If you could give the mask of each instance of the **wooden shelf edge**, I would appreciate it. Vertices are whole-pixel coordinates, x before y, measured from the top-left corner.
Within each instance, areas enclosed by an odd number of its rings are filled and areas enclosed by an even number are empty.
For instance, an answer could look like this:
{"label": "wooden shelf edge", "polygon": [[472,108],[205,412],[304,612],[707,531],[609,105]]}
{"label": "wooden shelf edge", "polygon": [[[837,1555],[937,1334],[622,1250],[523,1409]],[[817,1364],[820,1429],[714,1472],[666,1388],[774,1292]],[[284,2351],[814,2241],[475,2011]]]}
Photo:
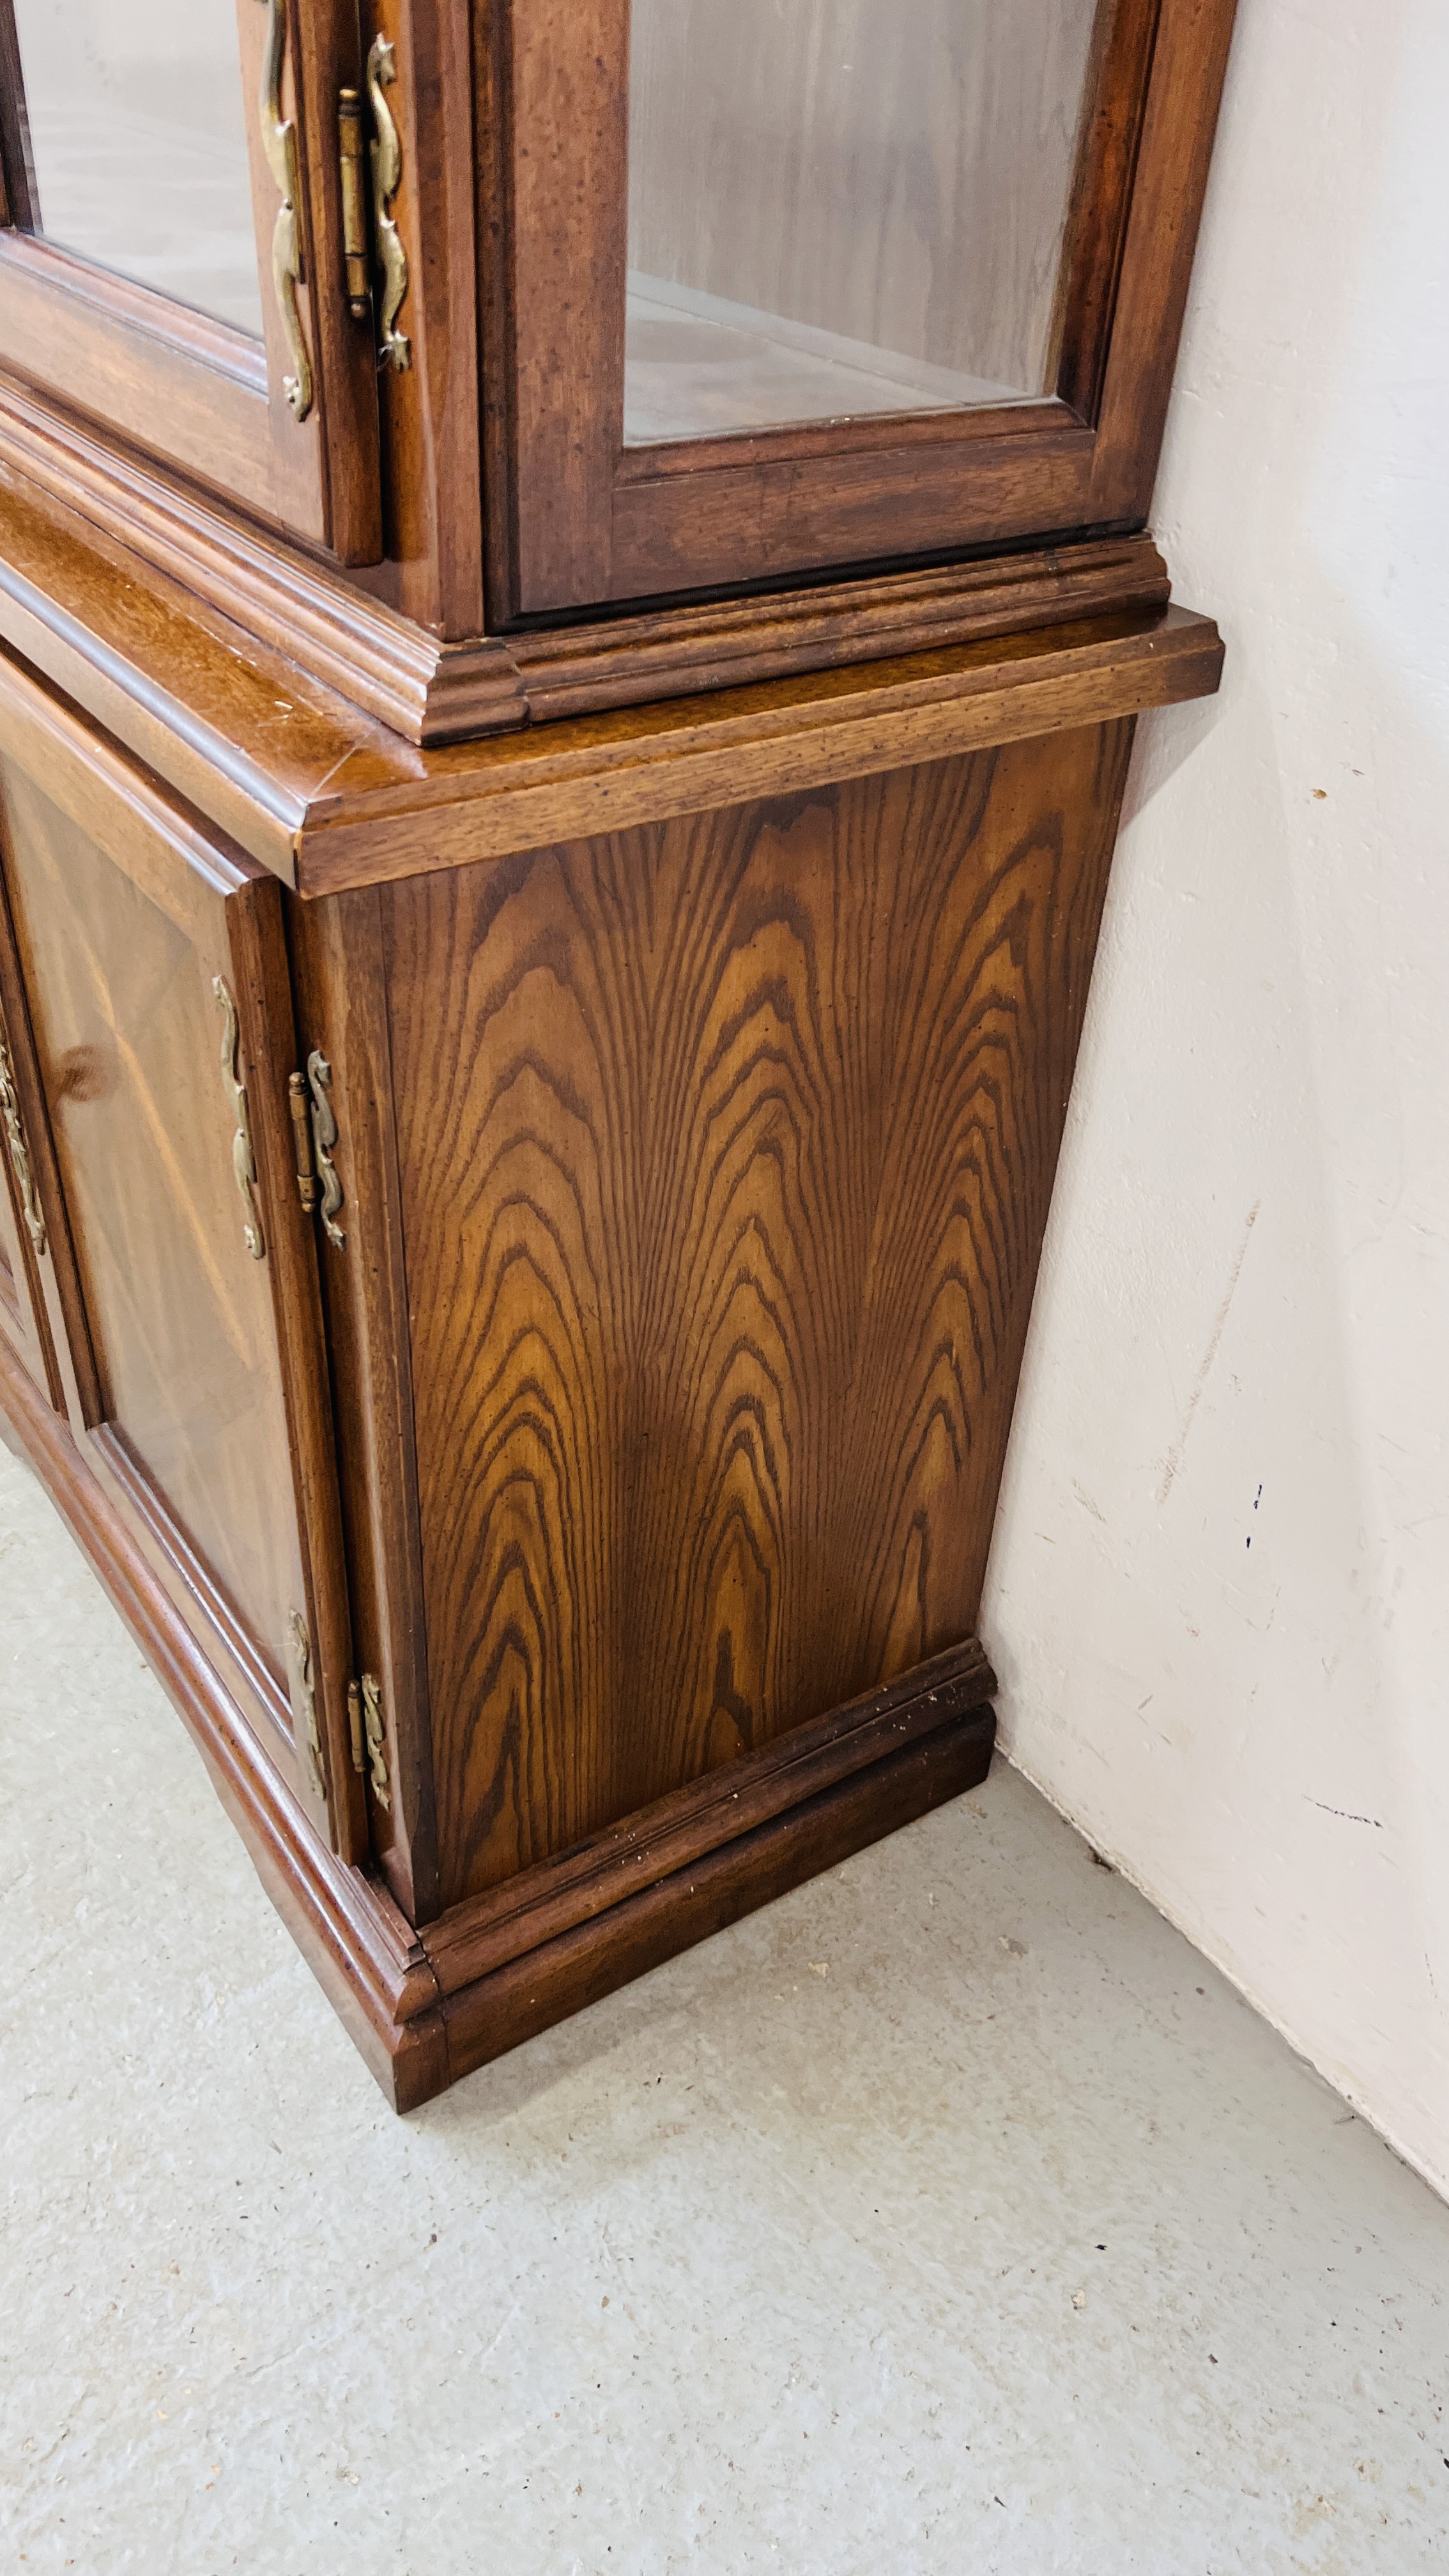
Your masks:
{"label": "wooden shelf edge", "polygon": [[427,756],[411,779],[379,774],[366,755],[341,766],[311,807],[297,843],[297,885],[303,895],[318,896],[744,803],[1118,718],[1213,693],[1219,685],[1224,646],[1213,620],[1171,605],[1067,625],[570,722]]}
{"label": "wooden shelf edge", "polygon": [[503,1890],[464,1902],[416,1935],[380,1884],[327,1851],[213,1670],[61,1419],[38,1393],[4,1335],[0,1337],[0,1412],[190,1730],[266,1890],[387,2097],[400,2112],[421,2106],[456,2080],[985,1778],[994,1746],[995,1716],[981,1698],[995,1683],[975,1638],[687,1789]]}

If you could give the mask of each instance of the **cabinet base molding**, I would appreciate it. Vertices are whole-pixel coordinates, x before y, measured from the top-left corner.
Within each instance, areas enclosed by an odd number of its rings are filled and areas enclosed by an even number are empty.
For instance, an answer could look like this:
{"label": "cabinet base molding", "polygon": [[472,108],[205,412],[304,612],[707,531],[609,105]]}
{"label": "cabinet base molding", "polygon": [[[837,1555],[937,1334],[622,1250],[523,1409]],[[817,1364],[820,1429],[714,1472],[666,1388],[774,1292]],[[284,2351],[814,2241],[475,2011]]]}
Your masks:
{"label": "cabinet base molding", "polygon": [[715,1771],[579,1845],[452,1909],[416,1933],[379,1882],[327,1850],[209,1663],[62,1420],[37,1391],[7,1339],[0,1335],[0,1411],[197,1741],[219,1794],[273,1901],[394,2108],[415,2109],[465,2075],[986,1778],[994,1745],[993,1674],[977,1640],[968,1638],[894,1681]]}

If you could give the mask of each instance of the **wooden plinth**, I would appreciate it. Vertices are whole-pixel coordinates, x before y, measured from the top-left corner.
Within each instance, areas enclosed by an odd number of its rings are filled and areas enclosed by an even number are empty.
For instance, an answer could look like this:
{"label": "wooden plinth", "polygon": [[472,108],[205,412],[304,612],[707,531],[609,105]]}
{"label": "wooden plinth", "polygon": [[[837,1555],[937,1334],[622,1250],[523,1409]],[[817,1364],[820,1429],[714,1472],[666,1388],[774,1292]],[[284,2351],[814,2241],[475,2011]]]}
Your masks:
{"label": "wooden plinth", "polygon": [[268,1892],[395,2108],[414,2109],[456,2080],[807,1879],[983,1780],[994,1742],[993,1673],[973,1638],[895,1681],[676,1792],[623,1822],[414,1931],[379,1881],[328,1851],[201,1651],[64,1424],[39,1395],[7,1340],[0,1335],[0,1410],[193,1734]]}

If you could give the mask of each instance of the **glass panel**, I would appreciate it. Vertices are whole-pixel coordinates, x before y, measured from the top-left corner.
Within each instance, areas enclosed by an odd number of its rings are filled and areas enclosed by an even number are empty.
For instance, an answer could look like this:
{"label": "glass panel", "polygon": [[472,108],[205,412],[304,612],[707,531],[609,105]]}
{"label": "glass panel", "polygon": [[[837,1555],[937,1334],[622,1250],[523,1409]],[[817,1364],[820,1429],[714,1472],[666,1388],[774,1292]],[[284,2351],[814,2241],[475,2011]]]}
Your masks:
{"label": "glass panel", "polygon": [[1054,388],[1061,256],[1093,49],[1098,0],[632,0],[626,443],[637,444],[860,415],[927,411],[1038,398]]}
{"label": "glass panel", "polygon": [[260,337],[262,312],[252,214],[247,129],[235,0],[147,0],[146,7],[121,7],[116,0],[13,0],[36,187],[33,229],[60,246]]}

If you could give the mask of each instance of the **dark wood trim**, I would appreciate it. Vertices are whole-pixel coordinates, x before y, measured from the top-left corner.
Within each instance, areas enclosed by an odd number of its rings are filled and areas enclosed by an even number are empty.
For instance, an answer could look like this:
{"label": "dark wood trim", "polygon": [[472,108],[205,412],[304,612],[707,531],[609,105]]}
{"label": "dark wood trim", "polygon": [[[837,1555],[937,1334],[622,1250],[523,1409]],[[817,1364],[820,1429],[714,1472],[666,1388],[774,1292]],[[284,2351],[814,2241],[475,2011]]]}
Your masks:
{"label": "dark wood trim", "polygon": [[841,667],[897,653],[1056,624],[1104,610],[1166,604],[1168,579],[1159,553],[1146,535],[1079,541],[943,567],[893,572],[457,643],[444,643],[343,577],[111,449],[21,387],[0,381],[0,465],[12,463],[42,506],[59,506],[124,550],[140,580],[159,573],[405,739],[427,746],[584,713],[815,669]]}
{"label": "dark wood trim", "polygon": [[1238,0],[1161,0],[1115,299],[1111,334],[1098,407],[1090,519],[1106,514],[1132,523],[1145,519],[1151,502]]}
{"label": "dark wood trim", "polygon": [[414,741],[516,725],[527,718],[523,693],[507,647],[487,642],[453,649],[368,590],[348,582],[326,565],[161,474],[48,405],[30,389],[0,378],[0,459],[16,468],[27,484],[124,548],[141,570],[159,572],[389,728]]}
{"label": "dark wood trim", "polygon": [[890,415],[888,424],[879,416],[864,416],[641,446],[622,449],[616,472],[616,495],[623,487],[680,477],[690,479],[708,471],[751,469],[766,465],[837,460],[899,444],[897,433],[905,433],[909,446],[960,451],[1007,436],[1035,440],[1048,433],[1089,432],[1089,427],[1070,406],[1051,393],[1038,399],[979,406],[968,411]]}
{"label": "dark wood trim", "polygon": [[1170,589],[1166,567],[1150,537],[1136,535],[992,557],[972,563],[766,593],[741,601],[689,606],[512,636],[509,644],[533,723],[866,662],[1066,623],[1100,612],[1166,607]]}
{"label": "dark wood trim", "polygon": [[302,1060],[297,1045],[278,882],[260,872],[226,907],[261,1198],[268,1243],[268,1271],[279,1356],[323,1744],[330,1831],[343,1858],[357,1861],[368,1851],[368,1821],[363,1782],[352,1766],[347,1689],[355,1674],[327,1350],[318,1273],[318,1226],[299,1201],[288,1098],[288,1078]]}
{"label": "dark wood trim", "polygon": [[265,345],[233,325],[176,301],[138,281],[102,267],[41,235],[18,234],[0,246],[14,264],[14,272],[93,312],[99,323],[116,327],[156,345],[178,362],[198,365],[264,403],[269,392]]}
{"label": "dark wood trim", "polygon": [[[544,723],[428,749],[413,748],[257,647],[242,657],[222,620],[202,617],[166,575],[124,572],[111,545],[55,505],[17,501],[0,462],[0,636],[274,874],[310,895],[771,794],[1208,694],[1217,686],[1222,647],[1212,622],[1162,607],[1161,559],[1145,539],[963,568],[791,598],[672,612],[668,618],[513,639],[514,687],[535,691]],[[846,661],[821,673],[816,618],[841,622]],[[682,681],[730,681],[688,698],[661,694],[660,663]],[[1084,595],[1133,601],[1125,613],[1066,614]],[[890,643],[921,648],[862,663],[883,625]],[[652,680],[651,703],[635,711],[627,702]],[[596,714],[575,711],[601,694],[615,703]],[[1062,623],[1035,622],[1051,600]],[[978,641],[947,642],[965,624]],[[760,659],[766,675],[740,686]]]}
{"label": "dark wood trim", "polygon": [[412,343],[412,366],[404,373],[385,371],[379,381],[384,433],[388,561],[378,577],[379,596],[426,632],[433,646],[484,632],[481,428],[478,335],[473,48],[477,8],[436,5],[436,0],[393,0],[387,11],[364,13],[394,40],[399,76],[390,96],[403,147],[402,181],[392,210],[408,254],[411,282],[400,320]]}
{"label": "dark wood trim", "polygon": [[[939,550],[960,535],[980,546],[1020,543],[1035,534],[1085,527],[1107,515],[1092,508],[1095,435],[1061,406],[1043,405],[1037,426],[1023,428],[1012,411],[993,415],[1000,425],[991,436],[917,440],[911,423],[892,423],[873,446],[846,446],[838,456],[760,455],[753,465],[723,461],[687,480],[668,474],[619,482],[613,496],[609,587],[603,595],[614,601],[805,574],[889,554],[903,558]],[[548,603],[533,597],[524,604],[541,609]]]}
{"label": "dark wood trim", "polygon": [[[50,1411],[8,1343],[0,1337],[0,1410],[199,1745],[218,1790],[276,1906],[388,2097],[400,2111],[416,2107],[465,2074],[985,1778],[993,1749],[994,1715],[971,1696],[991,1681],[975,1640],[769,1749],[707,1778],[551,1867],[554,1882],[506,1919],[492,1896],[454,1909],[419,1938],[380,1883],[328,1851],[207,1661],[61,1421]],[[652,1831],[668,1832],[666,1873],[653,1876],[647,1855]]]}
{"label": "dark wood trim", "polygon": [[1224,649],[1213,621],[1171,607],[1004,638],[570,722],[415,756],[407,776],[363,753],[341,765],[310,805],[296,844],[298,889],[311,896],[607,833],[674,815],[726,807],[1098,722],[1214,692]]}
{"label": "dark wood trim", "polygon": [[1117,0],[1099,19],[1099,46],[1090,111],[1083,130],[1063,253],[1058,394],[1084,420],[1096,424],[1111,336],[1162,0]]}
{"label": "dark wood trim", "polygon": [[[485,484],[489,618],[494,626],[535,610],[554,612],[619,596],[611,575],[613,491],[623,432],[629,25],[629,0],[500,0],[490,14],[509,20],[494,57],[497,79],[488,106],[496,122],[493,166],[504,200],[484,205],[480,233],[484,256],[503,272],[484,301],[485,331],[506,298],[507,414],[495,427]],[[484,382],[494,375],[504,352],[484,339]],[[636,595],[668,586],[648,581],[634,585]]]}
{"label": "dark wood trim", "polygon": [[13,0],[0,0],[0,226],[32,229],[35,219],[36,187]]}
{"label": "dark wood trim", "polygon": [[395,1897],[413,1923],[436,1917],[441,1901],[405,1249],[379,893],[369,888],[333,902],[306,906],[285,898],[301,1057],[321,1045],[333,1070],[332,1099],[340,1130],[334,1158],[344,1189],[344,1245],[317,1244],[334,1388],[339,1481],[351,1583],[356,1665],[380,1678],[393,1802],[386,1812],[370,1801],[371,1848]]}
{"label": "dark wood trim", "polygon": [[605,1914],[553,1938],[443,1999],[449,2082],[475,2070],[767,1903],[981,1783],[989,1773],[996,1723],[990,1707],[952,1717],[945,1725],[626,1899]]}
{"label": "dark wood trim", "polygon": [[302,170],[309,315],[317,378],[329,552],[342,564],[371,566],[382,558],[384,543],[379,389],[373,323],[353,317],[346,294],[337,109],[339,87],[361,85],[364,65],[357,0],[292,0],[290,52],[296,95],[295,123]]}

